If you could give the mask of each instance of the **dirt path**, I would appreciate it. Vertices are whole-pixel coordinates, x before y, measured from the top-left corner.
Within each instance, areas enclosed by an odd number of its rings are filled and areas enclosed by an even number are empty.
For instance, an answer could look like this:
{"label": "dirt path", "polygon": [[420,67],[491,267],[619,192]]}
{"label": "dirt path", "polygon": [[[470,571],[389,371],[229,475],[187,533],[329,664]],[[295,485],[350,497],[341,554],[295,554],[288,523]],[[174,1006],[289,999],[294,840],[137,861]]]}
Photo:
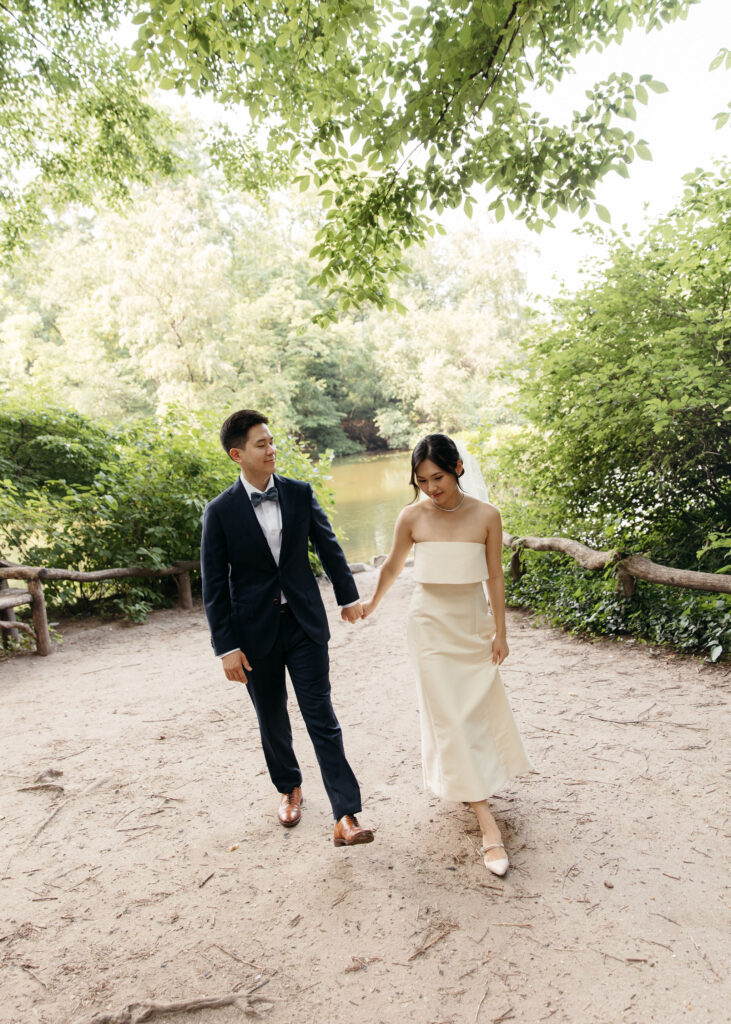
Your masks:
{"label": "dirt path", "polygon": [[[364,822],[378,829],[374,845],[347,850],[332,847],[329,808],[299,715],[293,712],[296,745],[305,776],[304,820],[291,832],[276,824],[277,799],[267,779],[246,693],[225,681],[211,652],[201,613],[158,612],[141,628],[109,624],[70,630],[63,648],[47,660],[25,655],[0,664],[3,766],[0,804],[2,1021],[14,1024],[84,1022],[143,998],[165,1002],[253,990],[251,1007],[269,1024],[489,1024],[497,1021],[662,1024],[723,1021],[728,1007],[724,850],[730,846],[723,758],[727,747],[729,670],[627,644],[581,642],[512,613],[508,630],[512,651],[503,676],[537,773],[510,784],[492,804],[503,826],[513,866],[503,882],[488,875],[476,853],[479,837],[468,809],[438,801],[422,791],[414,688],[405,658],[404,622],[411,581],[407,572],[372,619],[353,629],[337,620],[331,598],[334,701],[364,794]],[[170,1024],[227,1024],[245,1019],[240,1007],[229,1006],[161,1017]],[[26,788],[42,777],[64,790]]]}

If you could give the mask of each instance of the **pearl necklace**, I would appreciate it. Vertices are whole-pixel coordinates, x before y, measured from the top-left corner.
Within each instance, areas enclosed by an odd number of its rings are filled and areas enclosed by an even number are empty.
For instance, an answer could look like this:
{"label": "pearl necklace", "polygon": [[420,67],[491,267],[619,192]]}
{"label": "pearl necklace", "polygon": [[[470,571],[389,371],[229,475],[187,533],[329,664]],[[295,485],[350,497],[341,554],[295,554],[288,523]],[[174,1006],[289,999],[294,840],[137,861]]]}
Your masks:
{"label": "pearl necklace", "polygon": [[457,505],[452,508],[447,508],[440,506],[435,502],[433,498],[431,499],[433,506],[442,511],[453,512],[459,509],[463,503],[466,495],[463,493],[462,497],[460,501]]}

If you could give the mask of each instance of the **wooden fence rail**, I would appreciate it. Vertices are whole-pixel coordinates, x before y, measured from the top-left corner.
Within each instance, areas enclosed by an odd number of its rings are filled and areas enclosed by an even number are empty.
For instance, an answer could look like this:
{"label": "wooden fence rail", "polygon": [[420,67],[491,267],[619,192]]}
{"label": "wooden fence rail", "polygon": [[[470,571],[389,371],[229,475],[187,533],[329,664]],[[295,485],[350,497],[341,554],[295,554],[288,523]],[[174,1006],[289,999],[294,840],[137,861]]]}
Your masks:
{"label": "wooden fence rail", "polygon": [[513,551],[510,563],[511,573],[516,580],[522,573],[520,553],[523,548],[539,551],[553,551],[568,555],[585,568],[595,571],[603,570],[608,566],[613,566],[620,587],[627,598],[634,592],[636,578],[642,579],[649,582],[683,588],[731,594],[731,575],[708,573],[665,566],[638,555],[624,555],[615,550],[597,551],[573,539],[557,537],[515,537],[503,532],[503,546]]}
{"label": "wooden fence rail", "polygon": [[[33,634],[36,640],[36,654],[43,656],[51,654],[53,649],[49,630],[42,581],[96,582],[124,578],[164,578],[173,577],[178,588],[179,606],[182,610],[192,610],[193,606],[190,572],[200,570],[200,560],[175,561],[171,566],[158,569],[142,567],[117,568],[87,572],[74,570],[18,565],[0,559],[0,611],[24,604],[30,604],[33,623],[33,628],[16,621],[13,612],[7,620],[0,620],[0,629],[5,645],[8,639],[17,639],[17,630],[22,629]],[[8,579],[27,581],[27,589],[11,588],[6,584]]]}
{"label": "wooden fence rail", "polygon": [[[124,578],[174,578],[178,589],[180,609],[187,610],[193,609],[190,572],[200,570],[200,560],[175,561],[171,566],[158,569],[139,567],[118,568],[86,572],[64,569],[16,565],[0,559],[0,613],[7,610],[7,618],[0,619],[0,630],[6,645],[8,638],[17,639],[18,629],[35,635],[37,655],[46,656],[52,652],[42,581],[96,582]],[[636,555],[624,555],[614,550],[598,551],[569,538],[553,537],[516,537],[503,532],[503,546],[512,551],[510,562],[511,573],[516,580],[524,571],[521,558],[522,550],[552,551],[570,556],[586,569],[598,571],[613,567],[619,589],[626,598],[634,593],[636,579],[669,586],[731,594],[731,576],[668,567]],[[21,604],[30,604],[34,627],[16,620],[13,609]],[[26,581],[26,589],[10,588],[7,583],[9,579]]]}

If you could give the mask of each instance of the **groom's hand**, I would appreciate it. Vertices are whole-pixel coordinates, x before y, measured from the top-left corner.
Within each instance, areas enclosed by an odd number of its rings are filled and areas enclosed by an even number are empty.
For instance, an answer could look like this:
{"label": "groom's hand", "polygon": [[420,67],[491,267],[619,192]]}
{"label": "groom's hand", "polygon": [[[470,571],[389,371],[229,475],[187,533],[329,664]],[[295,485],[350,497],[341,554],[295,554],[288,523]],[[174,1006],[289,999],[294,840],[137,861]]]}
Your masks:
{"label": "groom's hand", "polygon": [[253,671],[246,656],[241,650],[237,650],[228,654],[221,659],[225,675],[228,680],[241,682],[245,684],[248,683],[244,670]]}
{"label": "groom's hand", "polygon": [[341,609],[341,618],[345,621],[352,623],[354,623],[363,617],[363,609],[361,603],[357,602],[356,604]]}

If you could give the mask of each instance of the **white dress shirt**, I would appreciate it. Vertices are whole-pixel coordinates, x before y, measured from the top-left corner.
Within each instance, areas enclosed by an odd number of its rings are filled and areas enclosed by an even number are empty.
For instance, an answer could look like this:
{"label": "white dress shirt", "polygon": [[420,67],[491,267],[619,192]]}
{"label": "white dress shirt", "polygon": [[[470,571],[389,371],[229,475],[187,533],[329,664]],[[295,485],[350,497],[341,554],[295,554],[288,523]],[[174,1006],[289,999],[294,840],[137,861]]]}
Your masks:
{"label": "white dress shirt", "polygon": [[[279,564],[282,540],[282,520],[281,509],[279,501],[266,500],[253,507],[253,509],[276,564]],[[250,501],[253,493],[263,493],[273,485],[271,475],[261,492],[251,484],[242,472],[239,477]],[[280,599],[282,606],[287,603],[284,593],[280,593]],[[218,656],[222,658],[241,648],[237,648]],[[350,607],[359,601],[355,601],[341,607]]]}
{"label": "white dress shirt", "polygon": [[[276,564],[279,565],[282,537],[282,519],[279,501],[266,500],[259,503],[253,509]],[[239,476],[249,499],[255,494],[263,493],[272,486],[272,477],[270,477],[261,492],[249,482],[242,472]],[[287,603],[282,593],[282,603]]]}

